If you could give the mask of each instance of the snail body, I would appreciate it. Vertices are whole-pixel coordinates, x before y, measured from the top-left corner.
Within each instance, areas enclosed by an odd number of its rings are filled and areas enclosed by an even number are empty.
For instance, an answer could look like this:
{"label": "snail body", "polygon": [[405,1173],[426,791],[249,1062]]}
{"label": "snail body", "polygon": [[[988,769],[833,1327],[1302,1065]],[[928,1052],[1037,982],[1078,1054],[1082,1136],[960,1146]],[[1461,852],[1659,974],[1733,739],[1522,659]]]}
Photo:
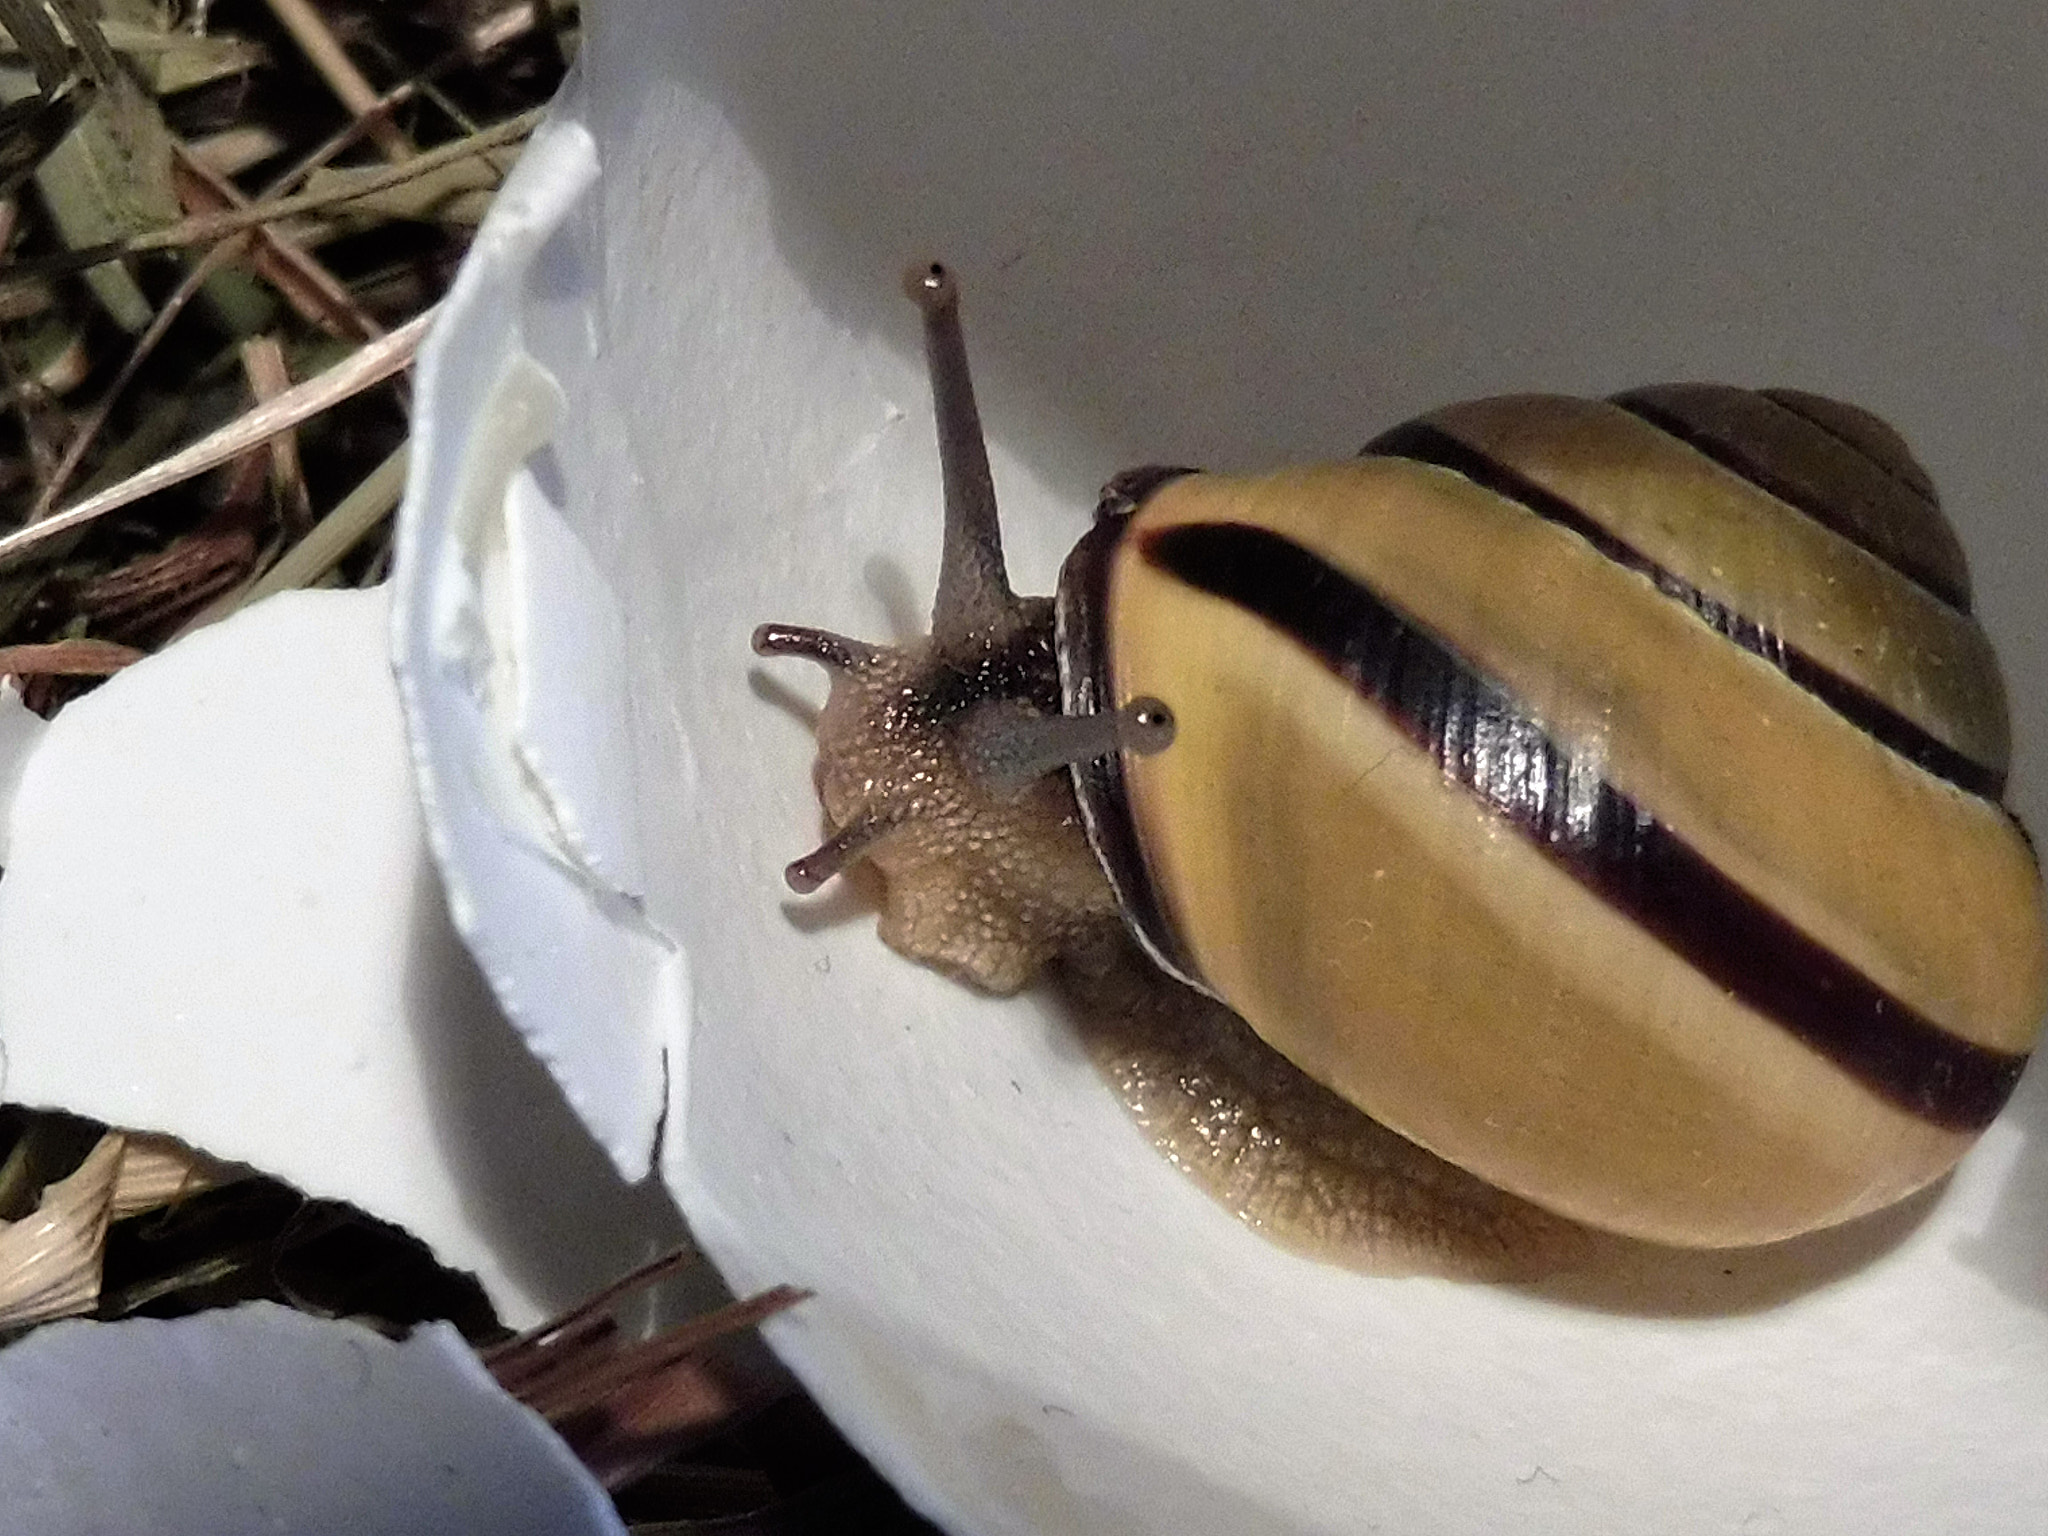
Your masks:
{"label": "snail body", "polygon": [[926,320],[947,482],[948,534],[932,639],[903,651],[765,625],[756,649],[812,656],[835,673],[820,729],[820,792],[834,837],[790,872],[801,889],[866,856],[889,883],[881,932],[895,947],[993,990],[1015,989],[1051,958],[1102,949],[1127,928],[1164,972],[1221,1000],[1300,1071],[1376,1120],[1501,1189],[1605,1231],[1698,1248],[1757,1244],[1832,1225],[1900,1200],[1945,1173],[2004,1103],[2036,1038],[2048,990],[2041,883],[2030,844],[2000,801],[2010,751],[2002,681],[1970,604],[1962,552],[1911,454],[1874,416],[1818,397],[1687,384],[1592,401],[1530,395],[1459,404],[1384,433],[1358,459],[1247,478],[1148,468],[1112,480],[1050,603],[1009,594],[949,275],[912,274]]}

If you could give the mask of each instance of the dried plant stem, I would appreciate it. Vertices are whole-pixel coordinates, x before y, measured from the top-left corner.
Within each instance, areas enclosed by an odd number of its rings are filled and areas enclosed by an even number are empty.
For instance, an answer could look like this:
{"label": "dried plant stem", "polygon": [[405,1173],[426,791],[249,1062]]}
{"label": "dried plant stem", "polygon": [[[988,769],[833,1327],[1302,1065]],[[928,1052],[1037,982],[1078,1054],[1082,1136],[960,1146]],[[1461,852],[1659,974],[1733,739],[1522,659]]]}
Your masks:
{"label": "dried plant stem", "polygon": [[[203,255],[153,316],[150,324],[137,339],[116,378],[73,431],[58,464],[38,494],[26,522],[40,522],[71,483],[85,455],[98,436],[110,412],[180,314],[215,272],[244,254],[255,241],[267,259],[258,263],[296,310],[338,335],[364,341],[382,333],[326,268],[292,242],[261,227],[221,241]],[[228,181],[204,165],[185,145],[173,142],[173,152],[192,192],[212,199],[219,207],[248,206]]]}
{"label": "dried plant stem", "polygon": [[68,47],[39,0],[0,0],[0,25],[4,25],[19,52],[27,58],[43,90],[52,90],[67,77],[71,69]]}
{"label": "dried plant stem", "polygon": [[399,167],[351,175],[344,185],[253,204],[245,209],[194,218],[120,240],[15,265],[10,276],[18,280],[77,271],[130,255],[223,239],[265,223],[350,202],[428,174],[442,166],[491,151],[528,135],[541,119],[545,108],[535,108],[460,140],[424,152]]}
{"label": "dried plant stem", "polygon": [[185,147],[197,162],[216,174],[225,177],[235,176],[284,151],[287,141],[273,129],[260,124],[241,124],[202,135],[191,140]]}
{"label": "dried plant stem", "polygon": [[108,1132],[73,1174],[45,1188],[35,1213],[15,1223],[0,1223],[0,1328],[10,1329],[90,1310],[100,1291],[102,1254],[124,1145],[119,1133]]}
{"label": "dried plant stem", "polygon": [[361,114],[266,186],[261,195],[263,199],[278,197],[367,135],[374,124],[390,119],[397,109],[421,94],[431,82],[450,70],[472,60],[472,51],[466,47],[450,50],[415,76],[396,85]]}
{"label": "dried plant stem", "polygon": [[511,5],[476,25],[468,35],[468,51],[475,57],[481,58],[510,42],[526,35],[539,25],[538,7],[530,0]]}
{"label": "dried plant stem", "polygon": [[[313,525],[309,495],[303,474],[295,428],[285,428],[268,441],[273,491],[286,537],[300,537]],[[275,334],[263,334],[243,341],[242,360],[254,399],[260,404],[271,403],[289,390],[291,381],[282,346]]]}
{"label": "dried plant stem", "polygon": [[409,460],[409,445],[400,445],[363,479],[261,578],[253,586],[242,602],[252,602],[276,592],[307,586],[320,579],[396,508],[403,492]]}
{"label": "dried plant stem", "polygon": [[96,18],[99,6],[86,7],[77,0],[49,0],[50,7],[64,27],[93,77],[104,85],[122,79],[122,71],[117,57],[103,34]]}
{"label": "dried plant stem", "polygon": [[33,1214],[16,1222],[0,1221],[0,1331],[91,1310],[100,1293],[108,1222],[161,1207],[213,1186],[243,1177],[245,1170],[215,1161],[169,1137],[109,1129],[99,1136],[85,1159],[68,1175],[45,1186]]}
{"label": "dried plant stem", "polygon": [[184,626],[187,632],[215,622],[274,593],[309,586],[326,574],[397,506],[403,491],[410,449],[403,444],[361,481],[268,571],[240,589],[223,595]]}
{"label": "dried plant stem", "polygon": [[507,1367],[516,1370],[519,1359],[550,1347],[602,1315],[625,1298],[675,1274],[701,1257],[695,1248],[686,1246],[670,1251],[642,1265],[588,1297],[572,1309],[520,1335],[482,1351],[481,1358],[496,1373]]}
{"label": "dried plant stem", "polygon": [[410,159],[415,151],[380,105],[379,95],[355,65],[316,8],[305,0],[267,0],[268,7],[340,102],[356,119],[370,118],[365,131],[388,160],[400,164]]}
{"label": "dried plant stem", "polygon": [[[266,201],[281,196],[369,134],[380,121],[389,121],[397,109],[425,93],[436,80],[450,71],[473,63],[537,28],[540,20],[534,5],[516,5],[486,20],[471,32],[465,44],[449,50],[420,71],[369,102],[351,121],[265,185],[257,200]],[[456,117],[467,133],[474,131],[465,118]]]}
{"label": "dried plant stem", "polygon": [[119,400],[177,318],[212,275],[233,260],[247,246],[249,235],[218,243],[201,257],[160,307],[143,333],[137,338],[115,379],[73,429],[63,454],[37,496],[25,522],[35,524],[47,517],[57,498],[68,488],[84,457],[104,425],[114,404]]}
{"label": "dried plant stem", "polygon": [[102,639],[75,638],[50,642],[0,646],[0,676],[107,676],[142,658],[145,653],[137,648]]}
{"label": "dried plant stem", "polygon": [[550,1376],[520,1394],[529,1407],[553,1420],[586,1411],[604,1398],[700,1352],[717,1341],[753,1327],[811,1297],[812,1292],[783,1284],[674,1326],[655,1337],[624,1346],[585,1363],[586,1369]]}
{"label": "dried plant stem", "polygon": [[65,533],[153,493],[242,455],[288,427],[292,427],[408,366],[435,311],[430,309],[378,340],[365,345],[341,363],[229,423],[190,446],[122,482],[40,522],[0,539],[0,570],[9,567]]}
{"label": "dried plant stem", "polygon": [[[358,341],[373,339],[382,329],[354,300],[347,288],[322,263],[289,237],[267,226],[255,229],[256,268],[300,315],[339,338]],[[229,179],[209,169],[186,145],[173,141],[177,184],[189,214],[197,203],[209,216],[253,206]]]}

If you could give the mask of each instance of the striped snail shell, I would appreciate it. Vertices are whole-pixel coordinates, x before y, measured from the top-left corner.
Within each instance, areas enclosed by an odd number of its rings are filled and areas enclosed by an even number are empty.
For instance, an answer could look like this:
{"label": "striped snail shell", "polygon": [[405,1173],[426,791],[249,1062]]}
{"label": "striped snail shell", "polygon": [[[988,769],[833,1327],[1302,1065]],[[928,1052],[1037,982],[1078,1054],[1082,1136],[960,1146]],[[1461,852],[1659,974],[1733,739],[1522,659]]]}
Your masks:
{"label": "striped snail shell", "polygon": [[1869,413],[1809,394],[1661,385],[1599,401],[1524,395],[1452,405],[1382,434],[1356,459],[1240,478],[1154,468],[1113,480],[1050,605],[1009,593],[949,274],[919,270],[947,483],[947,543],[931,639],[896,651],[806,630],[764,625],[756,649],[812,656],[835,672],[820,730],[820,791],[834,836],[790,871],[801,889],[866,856],[889,882],[882,935],[899,949],[999,991],[1126,923],[1162,970],[1222,1000],[1297,1068],[1383,1124],[1500,1188],[1599,1229],[1698,1248],[1761,1243],[1835,1224],[1900,1200],[1948,1170],[2011,1093],[2048,1003],[2048,935],[2036,858],[2001,796],[2010,753],[2005,695],[1955,537],[1904,442]]}

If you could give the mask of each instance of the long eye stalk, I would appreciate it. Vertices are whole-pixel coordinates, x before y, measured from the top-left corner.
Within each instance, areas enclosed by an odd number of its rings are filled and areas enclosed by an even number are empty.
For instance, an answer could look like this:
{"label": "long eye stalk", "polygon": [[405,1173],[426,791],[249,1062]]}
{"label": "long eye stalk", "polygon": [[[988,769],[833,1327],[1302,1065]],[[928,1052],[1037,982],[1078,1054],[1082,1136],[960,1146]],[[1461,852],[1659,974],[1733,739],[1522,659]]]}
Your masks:
{"label": "long eye stalk", "polygon": [[1113,712],[1079,716],[1038,714],[1020,700],[993,699],[981,706],[961,727],[962,746],[976,773],[992,793],[1004,798],[1014,797],[1038,779],[1058,769],[1123,750],[1149,756],[1172,744],[1176,726],[1169,708],[1157,698],[1142,697]]}
{"label": "long eye stalk", "polygon": [[769,623],[758,626],[752,634],[752,649],[761,656],[799,656],[816,662],[830,671],[851,672],[873,668],[884,654],[881,648],[859,640],[816,628]]}
{"label": "long eye stalk", "polygon": [[790,888],[798,894],[808,895],[863,856],[870,845],[891,828],[892,823],[888,817],[863,813],[828,837],[820,846],[785,867],[785,878]]}
{"label": "long eye stalk", "polygon": [[950,271],[938,262],[910,269],[905,278],[905,291],[920,307],[936,417],[944,499],[944,536],[940,577],[933,611],[932,636],[944,648],[975,635],[1003,639],[1021,618],[1020,606],[1007,580],[992,476],[974,394],[959,315],[959,288]]}
{"label": "long eye stalk", "polygon": [[[943,961],[996,990],[1011,990],[1051,953],[1043,915],[1077,900],[1108,922],[1115,905],[1068,797],[1026,793],[1069,766],[1121,752],[1149,755],[1172,742],[1176,723],[1164,702],[1148,697],[1085,716],[1060,713],[1053,601],[1017,597],[1007,578],[991,471],[964,348],[958,283],[944,266],[933,262],[908,271],[904,286],[922,313],[943,480],[944,539],[930,640],[889,648],[817,628],[779,623],[760,624],[751,637],[756,654],[806,658],[833,674],[832,690],[819,720],[819,793],[835,831],[784,871],[790,888],[805,894],[889,845],[892,910],[908,952]],[[927,932],[909,914],[934,888],[975,914],[975,932],[963,936],[943,924]],[[1043,892],[988,906],[990,890],[1009,890],[1025,874],[1044,885]]]}

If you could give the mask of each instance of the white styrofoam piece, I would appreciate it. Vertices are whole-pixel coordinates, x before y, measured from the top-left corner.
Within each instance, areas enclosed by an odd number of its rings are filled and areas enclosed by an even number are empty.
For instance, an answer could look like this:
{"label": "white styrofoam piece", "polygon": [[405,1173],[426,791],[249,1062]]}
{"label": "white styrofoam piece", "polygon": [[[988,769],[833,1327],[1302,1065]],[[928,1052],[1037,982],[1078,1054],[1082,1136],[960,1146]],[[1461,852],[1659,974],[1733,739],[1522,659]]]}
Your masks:
{"label": "white styrofoam piece", "polygon": [[[527,349],[527,325],[551,337],[554,365],[570,376],[595,343],[587,333],[563,339],[556,318],[576,315],[591,281],[572,241],[553,238],[592,190],[598,167],[587,133],[571,120],[542,127],[500,197],[447,304],[465,323],[438,327],[423,348],[420,371],[434,398],[423,406],[400,537],[393,644],[433,846],[446,877],[454,919],[516,1026],[625,1178],[647,1175],[666,1094],[663,1022],[682,1008],[687,985],[681,953],[643,914],[629,689],[622,685],[625,617],[555,503],[569,492],[558,467],[577,458],[549,446],[575,430],[582,405]],[[451,413],[468,424],[459,434],[435,427]],[[481,290],[473,273],[488,269],[501,281]]]}
{"label": "white styrofoam piece", "polygon": [[[980,1000],[884,951],[854,899],[790,900],[778,874],[819,832],[801,704],[820,690],[798,667],[749,664],[752,625],[779,618],[884,638],[917,622],[936,568],[938,487],[913,317],[893,287],[903,262],[939,253],[959,269],[1018,587],[1043,592],[1105,475],[1140,461],[1241,465],[1348,452],[1379,426],[1439,401],[1528,387],[1598,391],[1671,376],[1795,383],[1867,402],[1902,424],[1947,490],[2015,689],[2022,811],[2047,821],[2048,633],[2023,622],[2048,574],[2031,488],[2048,478],[2046,314],[2032,296],[2048,148],[1998,39],[2030,14],[2014,0],[1965,39],[1934,12],[1877,16],[1843,1],[1747,19],[1653,8],[1596,22],[1441,8],[1362,18],[1353,7],[1109,7],[1057,0],[977,27],[938,5],[784,13],[619,0],[592,17],[578,87],[561,109],[594,152],[549,239],[595,278],[570,296],[488,242],[467,270],[421,384],[443,459],[492,426],[474,361],[516,328],[580,425],[551,435],[562,512],[623,611],[648,916],[690,955],[689,1013],[675,1016],[663,1171],[735,1288],[792,1280],[818,1293],[767,1332],[850,1435],[949,1530],[975,1532],[1859,1533],[1873,1528],[2037,1532],[2048,1476],[2048,1082],[2037,1073],[1939,1200],[1795,1250],[1672,1265],[1631,1301],[1354,1275],[1282,1253],[1230,1221],[1152,1154],[1040,999]],[[461,776],[444,771],[430,817],[459,822]],[[415,710],[431,736],[442,704],[422,683]],[[447,557],[409,573],[415,606]],[[442,516],[420,480],[408,515]]]}
{"label": "white styrofoam piece", "polygon": [[151,1532],[161,1536],[271,1536],[280,1531],[388,1536],[430,1531],[452,1536],[623,1536],[624,1529],[606,1493],[541,1418],[502,1392],[450,1325],[425,1325],[396,1343],[348,1322],[322,1320],[261,1303],[178,1319],[52,1324],[0,1355],[0,1536],[90,1536],[109,1531]]}
{"label": "white styrofoam piece", "polygon": [[218,1157],[247,1163],[317,1196],[344,1199],[423,1238],[446,1263],[476,1272],[509,1324],[525,1326],[571,1303],[675,1239],[674,1217],[656,1190],[625,1186],[505,1024],[452,929],[426,849],[386,647],[387,592],[285,594],[170,646],[65,709],[42,738],[11,806],[12,854],[0,886],[0,1096],[175,1136]]}

